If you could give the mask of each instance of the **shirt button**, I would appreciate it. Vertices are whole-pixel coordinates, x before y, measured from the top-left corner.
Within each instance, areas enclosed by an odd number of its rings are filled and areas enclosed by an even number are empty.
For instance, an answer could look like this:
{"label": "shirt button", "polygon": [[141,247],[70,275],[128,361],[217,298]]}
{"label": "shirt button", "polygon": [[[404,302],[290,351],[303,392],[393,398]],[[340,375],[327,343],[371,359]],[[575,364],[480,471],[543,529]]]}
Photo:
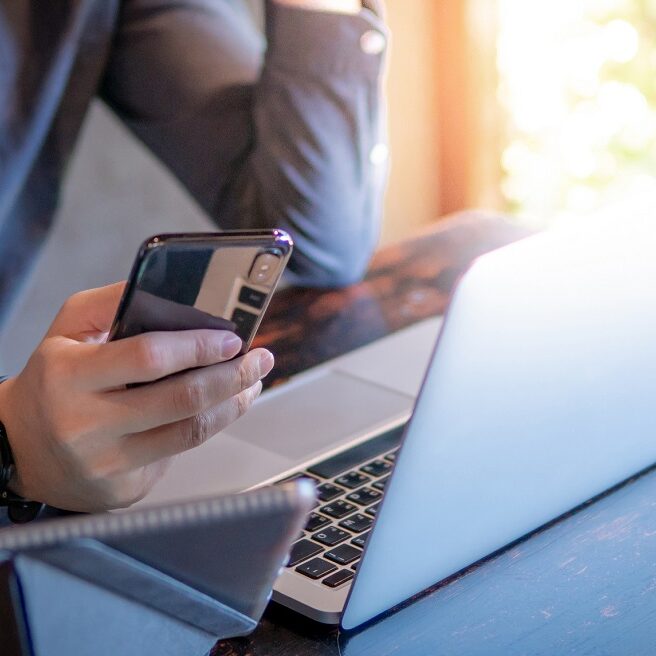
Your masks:
{"label": "shirt button", "polygon": [[383,52],[386,45],[386,38],[380,31],[374,30],[369,30],[362,34],[360,41],[360,45],[363,52],[370,55],[377,55]]}
{"label": "shirt button", "polygon": [[388,146],[384,143],[377,143],[371,150],[369,155],[369,159],[372,165],[381,165],[385,163],[388,159],[389,151]]}

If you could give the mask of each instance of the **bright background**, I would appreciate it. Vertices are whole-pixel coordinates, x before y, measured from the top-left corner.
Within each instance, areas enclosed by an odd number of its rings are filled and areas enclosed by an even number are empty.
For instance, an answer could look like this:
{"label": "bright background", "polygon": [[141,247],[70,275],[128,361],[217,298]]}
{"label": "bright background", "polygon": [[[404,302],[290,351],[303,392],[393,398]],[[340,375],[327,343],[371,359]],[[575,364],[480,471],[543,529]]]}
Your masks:
{"label": "bright background", "polygon": [[[656,204],[656,0],[416,0],[388,0],[394,38],[389,79],[393,165],[387,208],[386,237],[402,236],[410,223],[427,223],[446,213],[474,205],[509,212],[524,222],[539,225],[571,218],[603,206],[640,198],[642,203]],[[426,184],[431,166],[432,184]]]}
{"label": "bright background", "polygon": [[501,190],[506,206],[523,217],[540,222],[547,222],[553,217],[566,219],[630,197],[645,197],[656,203],[653,174],[656,170],[656,2],[652,0],[551,0],[545,3],[534,0],[500,0],[497,45],[497,62],[499,77],[497,96],[505,118],[506,131],[501,155],[502,173]]}

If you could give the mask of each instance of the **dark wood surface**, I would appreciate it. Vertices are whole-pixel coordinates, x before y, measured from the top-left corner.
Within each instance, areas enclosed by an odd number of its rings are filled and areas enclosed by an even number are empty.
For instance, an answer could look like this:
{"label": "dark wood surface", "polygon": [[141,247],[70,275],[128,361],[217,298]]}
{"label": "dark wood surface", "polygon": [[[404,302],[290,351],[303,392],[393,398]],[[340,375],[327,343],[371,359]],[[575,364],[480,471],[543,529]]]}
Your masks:
{"label": "dark wood surface", "polygon": [[[656,654],[656,472],[650,471],[462,574],[431,589],[361,631],[348,635],[312,622],[272,603],[256,632],[249,637],[218,643],[215,655],[254,656],[326,655],[363,656],[446,654]],[[365,282],[342,291],[286,290],[278,295],[258,339],[276,353],[277,367],[273,383],[422,319],[443,312],[454,282],[475,257],[525,235],[518,227],[492,216],[468,212],[445,220],[420,237],[382,250],[375,258]]]}
{"label": "dark wood surface", "polygon": [[289,376],[352,350],[421,320],[443,313],[456,280],[476,257],[527,235],[526,231],[495,215],[473,212],[466,212],[446,218],[414,238],[384,248],[375,255],[364,282],[341,290],[285,289],[274,296],[254,345],[266,345],[276,356],[276,366],[265,382],[266,386],[279,383]]}

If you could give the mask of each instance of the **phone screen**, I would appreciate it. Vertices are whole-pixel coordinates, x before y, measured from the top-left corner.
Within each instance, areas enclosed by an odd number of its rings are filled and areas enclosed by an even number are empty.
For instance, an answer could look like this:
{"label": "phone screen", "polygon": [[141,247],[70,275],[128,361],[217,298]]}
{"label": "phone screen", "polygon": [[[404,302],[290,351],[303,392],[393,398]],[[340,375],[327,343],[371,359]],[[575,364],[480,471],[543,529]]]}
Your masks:
{"label": "phone screen", "polygon": [[291,239],[288,246],[277,244],[273,238],[245,239],[232,233],[219,235],[211,239],[202,240],[196,236],[186,239],[182,236],[152,238],[142,249],[134,268],[113,328],[110,339],[118,339],[152,331],[209,328],[230,330],[239,335],[246,347],[250,344],[273,291],[281,275],[291,250]]}

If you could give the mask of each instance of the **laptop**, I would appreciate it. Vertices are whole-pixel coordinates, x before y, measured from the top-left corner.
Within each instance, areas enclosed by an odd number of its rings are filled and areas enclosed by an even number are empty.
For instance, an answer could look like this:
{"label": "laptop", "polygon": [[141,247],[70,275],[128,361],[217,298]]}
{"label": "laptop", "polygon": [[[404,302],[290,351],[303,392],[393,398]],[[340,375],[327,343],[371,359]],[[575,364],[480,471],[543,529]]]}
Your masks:
{"label": "laptop", "polygon": [[442,326],[439,318],[415,326],[300,375],[263,395],[251,412],[206,445],[179,458],[150,499],[217,493],[224,486],[243,488],[302,475],[316,480],[320,501],[292,549],[290,562],[275,584],[273,599],[313,619],[352,629],[501,548],[656,462],[656,418],[652,401],[656,389],[656,232],[647,221],[630,226],[583,224],[534,236],[479,258],[458,284]]}

